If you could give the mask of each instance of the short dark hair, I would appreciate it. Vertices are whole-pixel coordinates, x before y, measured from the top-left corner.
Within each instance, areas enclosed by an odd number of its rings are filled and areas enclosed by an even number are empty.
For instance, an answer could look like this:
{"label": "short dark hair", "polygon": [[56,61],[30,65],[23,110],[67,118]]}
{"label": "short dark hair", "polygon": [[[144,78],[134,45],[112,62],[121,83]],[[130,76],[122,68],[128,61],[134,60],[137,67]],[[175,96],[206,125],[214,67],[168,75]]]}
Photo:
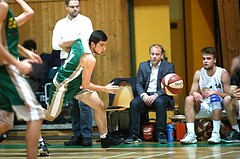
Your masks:
{"label": "short dark hair", "polygon": [[100,43],[98,42],[102,41],[107,41],[108,39],[107,35],[101,30],[95,30],[95,32],[94,30],[90,36],[89,41],[89,47],[91,44],[92,41],[94,44]]}
{"label": "short dark hair", "polygon": [[208,54],[213,55],[214,58],[217,58],[217,52],[215,48],[211,47],[205,47],[201,49],[202,54]]}
{"label": "short dark hair", "polygon": [[32,39],[28,39],[30,40],[25,40],[22,45],[23,47],[29,50],[33,50],[31,49],[36,50],[37,49],[37,45],[35,41]]}
{"label": "short dark hair", "polygon": [[[69,1],[71,0],[65,0],[65,5],[68,6],[69,5]],[[79,0],[78,0],[79,2],[81,1]]]}

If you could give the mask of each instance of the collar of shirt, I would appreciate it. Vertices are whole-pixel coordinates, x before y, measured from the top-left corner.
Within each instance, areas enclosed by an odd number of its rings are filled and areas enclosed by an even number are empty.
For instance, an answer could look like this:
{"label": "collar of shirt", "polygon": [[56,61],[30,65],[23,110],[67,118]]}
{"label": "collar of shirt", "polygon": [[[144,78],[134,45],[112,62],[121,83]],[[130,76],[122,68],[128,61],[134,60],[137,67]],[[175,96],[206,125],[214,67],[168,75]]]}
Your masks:
{"label": "collar of shirt", "polygon": [[150,67],[153,69],[158,69],[160,67],[161,61],[158,63],[156,67],[152,66],[151,60],[150,62]]}
{"label": "collar of shirt", "polygon": [[66,21],[69,22],[75,22],[80,16],[80,15],[79,13],[76,17],[70,20],[68,17],[68,14],[66,17]]}

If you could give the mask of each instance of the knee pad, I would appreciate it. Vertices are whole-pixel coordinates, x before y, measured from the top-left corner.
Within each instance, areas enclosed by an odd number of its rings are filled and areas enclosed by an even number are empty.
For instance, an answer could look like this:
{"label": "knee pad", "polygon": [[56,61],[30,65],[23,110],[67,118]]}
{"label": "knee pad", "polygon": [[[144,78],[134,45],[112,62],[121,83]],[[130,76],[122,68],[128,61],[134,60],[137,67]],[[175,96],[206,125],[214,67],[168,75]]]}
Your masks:
{"label": "knee pad", "polygon": [[212,110],[218,109],[222,109],[221,104],[221,97],[218,95],[214,94],[210,96],[210,102],[212,106]]}
{"label": "knee pad", "polygon": [[214,94],[210,96],[210,103],[219,102],[221,102],[221,97],[218,95]]}

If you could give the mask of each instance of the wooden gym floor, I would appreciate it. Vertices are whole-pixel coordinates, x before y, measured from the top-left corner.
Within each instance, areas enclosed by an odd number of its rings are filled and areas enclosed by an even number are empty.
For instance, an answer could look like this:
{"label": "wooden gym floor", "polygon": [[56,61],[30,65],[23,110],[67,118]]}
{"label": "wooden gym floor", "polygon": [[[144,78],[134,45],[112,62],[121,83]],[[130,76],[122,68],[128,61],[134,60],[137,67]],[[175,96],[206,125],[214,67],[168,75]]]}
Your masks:
{"label": "wooden gym floor", "polygon": [[[160,144],[152,142],[144,142],[137,144],[123,144],[109,148],[105,149],[101,148],[101,144],[94,139],[93,146],[89,147],[77,146],[64,146],[63,143],[65,140],[53,139],[55,140],[48,140],[48,143],[52,146],[48,146],[52,156],[46,157],[38,157],[41,158],[64,159],[102,159],[109,159],[113,158],[122,159],[141,159],[148,158],[153,159],[157,158],[180,159],[211,159],[215,158],[220,159],[227,159],[240,158],[240,143],[224,144],[220,144],[212,145],[214,144],[209,144],[205,141],[201,141],[196,144],[187,145],[183,145],[176,141],[173,143],[164,144]],[[18,140],[10,139],[4,143],[0,143],[0,159],[17,159],[26,158],[26,147],[24,139]]]}

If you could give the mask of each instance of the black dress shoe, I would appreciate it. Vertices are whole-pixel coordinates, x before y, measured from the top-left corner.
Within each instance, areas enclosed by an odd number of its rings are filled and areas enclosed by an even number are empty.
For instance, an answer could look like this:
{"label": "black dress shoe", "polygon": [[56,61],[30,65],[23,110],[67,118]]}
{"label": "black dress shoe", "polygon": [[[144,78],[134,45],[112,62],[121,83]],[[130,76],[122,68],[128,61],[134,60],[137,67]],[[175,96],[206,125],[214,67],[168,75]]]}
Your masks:
{"label": "black dress shoe", "polygon": [[73,135],[69,141],[65,141],[64,144],[66,146],[71,146],[80,145],[81,143],[80,138],[75,136],[74,137]]}
{"label": "black dress shoe", "polygon": [[92,146],[92,138],[88,137],[84,138],[82,138],[80,142],[80,145],[85,146]]}

